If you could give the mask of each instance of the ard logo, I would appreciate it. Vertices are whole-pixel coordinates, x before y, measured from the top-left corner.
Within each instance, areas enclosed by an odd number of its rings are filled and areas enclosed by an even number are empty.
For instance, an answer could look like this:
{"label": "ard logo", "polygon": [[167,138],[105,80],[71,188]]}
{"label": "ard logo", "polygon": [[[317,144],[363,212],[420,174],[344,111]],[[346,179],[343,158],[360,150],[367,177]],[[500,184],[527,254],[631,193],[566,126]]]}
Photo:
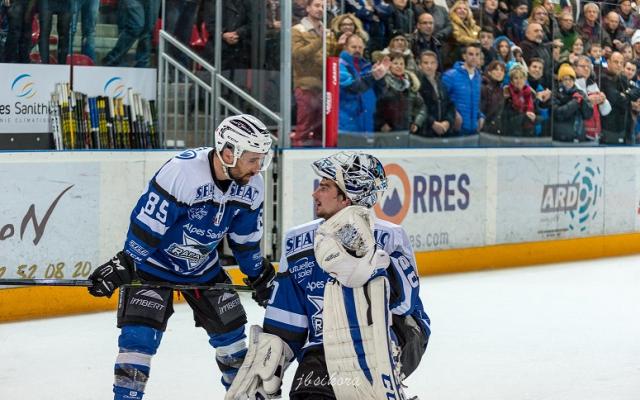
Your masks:
{"label": "ard logo", "polygon": [[576,209],[578,205],[580,186],[578,183],[568,183],[566,184],[558,184],[544,185],[541,208],[542,213],[558,212],[571,211]]}
{"label": "ard logo", "polygon": [[598,162],[591,158],[575,163],[572,173],[572,177],[565,183],[544,185],[540,213],[564,213],[568,218],[568,231],[586,232],[597,217],[601,214],[603,190],[603,174]]}

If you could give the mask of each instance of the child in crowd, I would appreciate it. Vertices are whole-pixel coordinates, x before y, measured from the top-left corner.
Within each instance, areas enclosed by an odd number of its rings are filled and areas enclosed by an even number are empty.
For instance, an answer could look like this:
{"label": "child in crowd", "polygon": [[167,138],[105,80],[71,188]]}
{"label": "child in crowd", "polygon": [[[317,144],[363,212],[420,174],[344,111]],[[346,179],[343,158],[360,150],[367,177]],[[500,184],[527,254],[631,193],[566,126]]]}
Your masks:
{"label": "child in crowd", "polygon": [[535,110],[535,93],[527,83],[527,73],[518,63],[509,70],[510,83],[504,88],[505,103],[503,115],[503,125],[506,135],[515,136],[534,136],[534,129],[536,117]]}
{"label": "child in crowd", "polygon": [[553,102],[553,140],[564,142],[582,142],[586,141],[584,120],[592,118],[593,112],[592,104],[585,93],[580,90],[575,86],[576,74],[574,69],[568,64],[562,64],[558,71],[558,79],[559,83],[554,93]]}
{"label": "child in crowd", "polygon": [[603,50],[602,45],[598,42],[592,42],[589,50],[588,54],[596,70],[601,69],[607,69],[608,67],[607,61],[603,54]]}

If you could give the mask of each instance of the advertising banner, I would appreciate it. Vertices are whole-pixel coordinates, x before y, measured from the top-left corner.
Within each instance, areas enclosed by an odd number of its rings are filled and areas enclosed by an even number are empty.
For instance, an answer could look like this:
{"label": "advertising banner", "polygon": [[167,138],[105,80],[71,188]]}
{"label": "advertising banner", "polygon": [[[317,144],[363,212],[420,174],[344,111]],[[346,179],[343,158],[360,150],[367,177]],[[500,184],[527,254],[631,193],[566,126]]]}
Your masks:
{"label": "advertising banner", "polygon": [[605,151],[604,188],[604,217],[605,224],[604,231],[606,235],[640,231],[639,219],[640,204],[638,196],[640,192],[640,159],[633,150],[620,148],[609,148]]}
{"label": "advertising banner", "polygon": [[[457,150],[455,157],[446,151],[432,151],[426,156],[426,150],[372,150],[371,153],[380,159],[384,165],[390,187],[379,200],[375,210],[377,216],[403,226],[407,232],[416,251],[479,246],[485,244],[486,213],[486,154],[482,151]],[[284,189],[283,202],[284,210],[282,232],[296,225],[308,222],[314,218],[312,192],[320,181],[311,168],[312,162],[336,151],[284,151]]]}
{"label": "advertising banner", "polygon": [[497,229],[496,243],[512,243],[599,235],[603,233],[604,225],[604,156],[602,152],[569,151],[545,149],[547,151],[524,155],[502,155],[498,157],[496,193],[497,197],[496,225]]}
{"label": "advertising banner", "polygon": [[18,64],[0,64],[0,71],[2,90],[0,90],[0,133],[47,133],[51,131],[49,125],[49,102],[56,83],[68,82],[70,78],[70,67],[65,65]]}
{"label": "advertising banner", "polygon": [[94,268],[109,259],[122,248],[129,223],[131,209],[145,188],[148,181],[162,164],[177,153],[164,151],[160,152],[45,152],[31,153],[25,152],[0,154],[0,190],[3,194],[0,210],[0,278],[29,278],[86,279]]}
{"label": "advertising banner", "polygon": [[99,219],[100,187],[100,164],[96,162],[70,163],[5,163],[0,170],[0,189],[4,195],[0,212],[0,276],[7,278],[72,278],[85,279],[98,262],[100,229]]}
{"label": "advertising banner", "polygon": [[108,96],[114,98],[126,97],[128,88],[132,88],[134,92],[139,93],[147,100],[155,100],[157,87],[157,70],[152,68],[99,67],[93,66],[75,66],[73,70],[74,84],[74,90],[84,93],[91,97],[98,96]]}

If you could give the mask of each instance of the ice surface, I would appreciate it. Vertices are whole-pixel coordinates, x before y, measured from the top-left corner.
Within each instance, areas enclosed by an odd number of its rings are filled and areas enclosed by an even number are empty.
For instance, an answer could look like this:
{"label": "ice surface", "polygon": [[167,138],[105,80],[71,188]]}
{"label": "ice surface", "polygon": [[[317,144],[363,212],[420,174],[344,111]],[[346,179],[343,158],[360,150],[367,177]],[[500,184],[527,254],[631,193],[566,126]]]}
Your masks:
{"label": "ice surface", "polygon": [[[411,393],[420,395],[422,399],[453,400],[534,400],[640,400],[640,256],[496,271],[450,275],[422,278],[421,296],[432,319],[433,332],[425,358],[417,371],[407,381]],[[53,400],[112,400],[113,365],[117,352],[117,334],[114,311],[81,316],[50,319],[0,325],[0,399]],[[180,304],[170,322],[158,353],[153,359],[150,379],[145,399],[155,400],[202,399],[222,399],[224,394],[212,349],[203,330],[194,328],[191,313],[186,305]],[[247,296],[242,295],[251,323],[261,323],[263,312]],[[293,372],[290,368],[285,385],[290,386]]]}

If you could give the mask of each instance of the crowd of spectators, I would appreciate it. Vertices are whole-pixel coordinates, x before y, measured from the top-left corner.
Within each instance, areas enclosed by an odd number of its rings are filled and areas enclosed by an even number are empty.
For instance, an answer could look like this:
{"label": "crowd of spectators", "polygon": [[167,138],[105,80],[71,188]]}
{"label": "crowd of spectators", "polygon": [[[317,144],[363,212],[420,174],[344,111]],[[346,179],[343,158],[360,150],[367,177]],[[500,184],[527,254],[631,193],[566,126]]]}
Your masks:
{"label": "crowd of spectators", "polygon": [[[293,147],[322,146],[324,110],[322,99],[324,64],[330,56],[339,58],[340,91],[339,136],[365,137],[403,134],[433,141],[442,138],[476,143],[484,137],[546,139],[579,145],[608,144],[635,144],[640,128],[638,117],[640,113],[640,5],[634,0],[587,1],[583,0],[292,0],[291,37],[293,131],[290,136]],[[96,60],[95,29],[101,4],[106,0],[2,0],[0,16],[0,62],[67,62],[76,32],[82,36],[81,52],[98,65],[121,65],[136,42],[135,59],[129,58],[131,66],[150,66],[152,58],[152,34],[158,17],[161,0],[107,0],[117,9],[118,40],[110,51]],[[243,71],[254,69],[277,71],[280,67],[281,0],[222,0],[222,71],[240,86],[248,78]],[[211,0],[166,0],[165,29],[187,45],[193,42],[193,33],[215,32],[215,2]],[[199,50],[204,58],[213,62],[215,40],[209,38]],[[57,23],[57,51],[50,51],[53,14]],[[38,21],[39,36],[35,42],[32,36],[33,21]]]}
{"label": "crowd of spectators", "polygon": [[401,132],[421,138],[475,139],[481,143],[483,137],[518,138],[578,145],[614,144],[635,144],[640,130],[640,92],[639,88],[640,44],[640,5],[630,0],[607,1],[493,0],[475,1],[393,0],[348,0],[331,2],[332,9],[342,9],[342,13],[327,13],[328,29],[322,26],[322,0],[298,0],[296,9],[300,18],[292,36],[292,57],[297,109],[297,125],[291,136],[293,146],[317,146],[321,144],[320,125],[322,119],[321,94],[323,29],[326,35],[326,55],[340,57],[340,103],[339,136],[379,136]]}
{"label": "crowd of spectators", "polygon": [[[0,0],[0,62],[11,63],[67,64],[72,62],[80,62],[85,65],[102,65],[109,66],[126,65],[127,60],[125,56],[136,43],[135,60],[131,66],[140,67],[152,67],[152,35],[160,14],[161,0],[106,0],[103,9],[105,15],[101,15],[100,8],[101,0]],[[108,18],[112,14],[118,28],[117,39],[111,50],[100,58],[96,53],[96,26],[100,17]],[[73,44],[76,33],[81,35],[79,57],[68,57],[73,54]],[[52,34],[53,20],[56,28],[55,35]],[[189,3],[189,0],[183,0],[179,3]],[[51,46],[56,48],[55,52],[50,51]],[[82,27],[78,33],[78,26]]]}

